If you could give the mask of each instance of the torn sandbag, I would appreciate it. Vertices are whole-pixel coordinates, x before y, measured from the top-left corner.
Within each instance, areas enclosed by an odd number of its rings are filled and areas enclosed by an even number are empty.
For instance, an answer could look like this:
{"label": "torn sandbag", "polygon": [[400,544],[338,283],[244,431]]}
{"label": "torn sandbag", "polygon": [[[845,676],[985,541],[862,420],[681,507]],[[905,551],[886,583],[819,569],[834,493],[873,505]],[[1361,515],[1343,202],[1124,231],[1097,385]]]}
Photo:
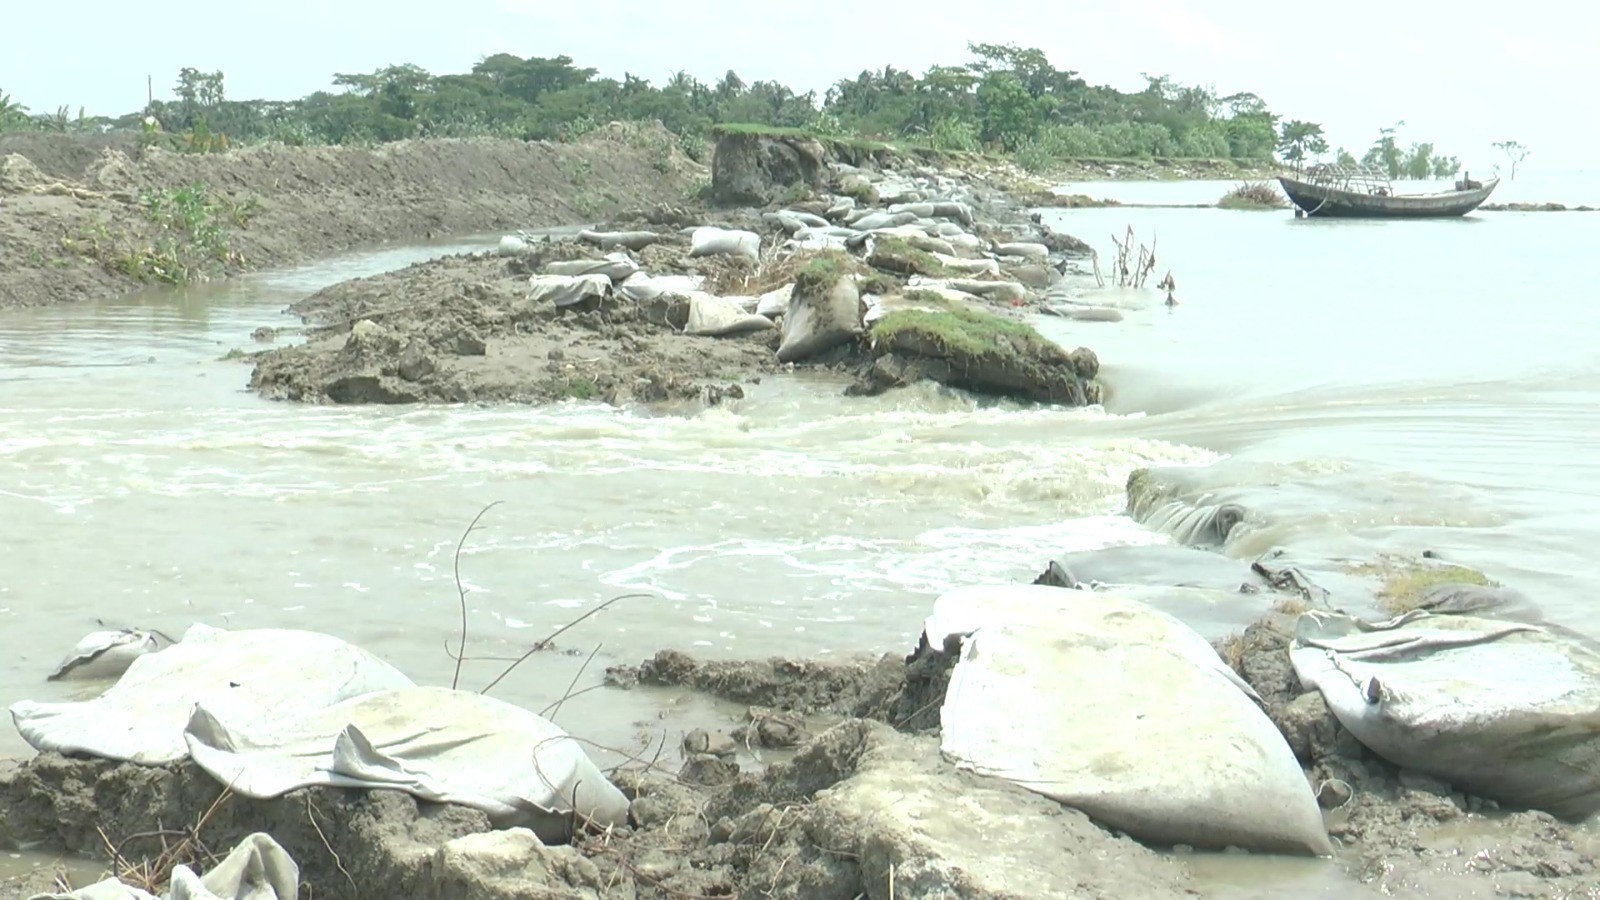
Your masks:
{"label": "torn sandbag", "polygon": [[941,711],[941,750],[961,768],[1010,781],[1081,811],[1144,842],[1218,849],[1234,846],[1253,851],[1332,855],[1318,804],[1287,742],[1204,640],[1171,617],[1115,596],[1036,585],[1006,585],[963,589],[965,603],[943,596],[926,636],[931,645],[940,646],[946,628],[976,626],[963,644]]}
{"label": "torn sandbag", "polygon": [[[179,863],[172,870],[167,900],[297,900],[299,893],[299,867],[282,847],[270,836],[256,831],[243,839],[229,854],[201,877],[186,864]],[[35,895],[29,900],[159,900],[146,891],[126,884],[117,878],[107,878],[101,882],[65,893]]]}
{"label": "torn sandbag", "polygon": [[1538,809],[1563,818],[1580,819],[1600,810],[1600,651],[1586,638],[1545,626],[1415,611],[1383,622],[1369,623],[1342,614],[1314,611],[1300,617],[1289,660],[1303,684],[1320,692],[1335,717],[1366,747],[1396,765],[1436,777],[1465,792],[1509,805]]}
{"label": "torn sandbag", "polygon": [[527,826],[549,843],[568,839],[575,812],[602,828],[626,824],[629,801],[600,772],[579,743],[551,721],[514,705],[473,692],[435,687],[411,687],[369,694],[264,727],[250,719],[220,715],[202,703],[194,712],[185,734],[191,756],[199,766],[239,794],[267,800],[310,785],[402,790],[424,800],[468,806],[485,811],[497,828]]}
{"label": "torn sandbag", "polygon": [[618,291],[631,301],[644,302],[665,294],[688,294],[698,290],[703,282],[702,277],[687,275],[657,275],[653,276],[641,271],[629,277],[618,286]]}
{"label": "torn sandbag", "polygon": [[637,251],[657,242],[662,238],[656,232],[644,231],[602,232],[593,230],[585,230],[579,233],[578,240],[593,244],[607,251],[621,248]]}
{"label": "torn sandbag", "polygon": [[578,276],[594,274],[604,275],[613,285],[620,284],[640,271],[641,267],[625,253],[613,253],[602,259],[595,260],[590,259],[561,260],[548,263],[544,268],[546,274],[569,276]]}
{"label": "torn sandbag", "polygon": [[281,718],[294,718],[369,692],[411,686],[411,680],[383,660],[338,638],[314,632],[284,629],[225,630],[195,623],[172,647],[136,659],[117,683],[94,700],[54,703],[19,701],[9,708],[19,733],[36,750],[86,755],[150,765],[172,762],[187,755],[182,733],[194,704],[203,703],[237,721],[271,722]]}
{"label": "torn sandbag", "polygon": [[530,294],[529,299],[536,303],[551,302],[557,309],[570,310],[597,310],[612,294],[612,281],[604,274],[569,275],[537,274],[529,277]]}
{"label": "torn sandbag", "polygon": [[684,330],[687,335],[725,337],[772,329],[775,325],[771,319],[753,312],[747,312],[733,299],[715,296],[704,292],[696,292],[690,295],[690,310],[687,324]]}
{"label": "torn sandbag", "polygon": [[46,677],[48,681],[110,678],[121,676],[136,658],[156,652],[174,642],[161,632],[138,629],[92,632],[79,641],[51,674]]}
{"label": "torn sandbag", "polygon": [[690,257],[727,256],[746,259],[752,262],[759,262],[761,241],[760,236],[751,231],[718,228],[713,226],[701,226],[692,230]]}

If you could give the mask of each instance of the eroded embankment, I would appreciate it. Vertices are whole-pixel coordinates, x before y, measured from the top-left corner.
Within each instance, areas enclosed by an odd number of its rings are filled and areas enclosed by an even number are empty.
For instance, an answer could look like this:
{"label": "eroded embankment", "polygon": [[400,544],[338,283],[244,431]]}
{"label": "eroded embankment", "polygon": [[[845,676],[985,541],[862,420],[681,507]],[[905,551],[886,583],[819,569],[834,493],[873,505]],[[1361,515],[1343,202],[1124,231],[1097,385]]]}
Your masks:
{"label": "eroded embankment", "polygon": [[707,179],[706,170],[686,158],[665,130],[615,123],[570,144],[485,139],[408,141],[374,147],[295,147],[273,144],[205,155],[101,146],[82,170],[64,175],[86,155],[58,142],[0,146],[0,308],[108,298],[145,285],[211,277],[316,258],[378,243],[502,229],[530,222],[555,225],[592,221],[644,203],[682,197]]}

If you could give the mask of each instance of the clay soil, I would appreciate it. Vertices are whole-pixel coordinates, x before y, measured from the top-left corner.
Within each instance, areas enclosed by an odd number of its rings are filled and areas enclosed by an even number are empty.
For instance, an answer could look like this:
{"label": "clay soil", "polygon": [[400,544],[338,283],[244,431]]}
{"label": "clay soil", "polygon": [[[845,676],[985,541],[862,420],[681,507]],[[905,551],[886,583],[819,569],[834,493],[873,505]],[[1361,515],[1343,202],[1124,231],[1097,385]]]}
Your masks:
{"label": "clay soil", "polygon": [[157,239],[147,198],[194,185],[203,186],[230,253],[215,275],[297,262],[391,241],[427,239],[446,235],[593,221],[645,203],[684,197],[707,178],[705,170],[682,155],[668,133],[657,128],[614,123],[570,144],[478,139],[408,141],[374,148],[261,145],[215,154],[178,153],[92,136],[19,136],[0,141],[0,309],[109,298],[140,287],[141,281],[122,272],[114,259],[150,246]]}

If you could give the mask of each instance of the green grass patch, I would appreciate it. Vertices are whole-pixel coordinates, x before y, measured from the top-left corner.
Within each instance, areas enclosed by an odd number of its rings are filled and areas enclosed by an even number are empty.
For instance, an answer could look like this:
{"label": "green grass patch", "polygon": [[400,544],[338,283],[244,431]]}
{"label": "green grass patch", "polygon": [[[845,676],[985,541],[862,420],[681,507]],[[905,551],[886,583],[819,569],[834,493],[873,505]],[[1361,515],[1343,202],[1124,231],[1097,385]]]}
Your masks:
{"label": "green grass patch", "polygon": [[859,272],[859,266],[855,259],[847,254],[837,251],[828,251],[817,255],[805,264],[795,275],[795,293],[818,296],[831,290],[837,282]]}
{"label": "green grass patch", "polygon": [[1387,612],[1398,615],[1420,608],[1430,591],[1442,585],[1459,584],[1487,587],[1499,587],[1497,583],[1481,572],[1467,567],[1451,564],[1432,564],[1418,561],[1390,560],[1383,563],[1363,564],[1353,568],[1354,574],[1378,577],[1381,582],[1377,595],[1380,606]]}
{"label": "green grass patch", "polygon": [[1217,203],[1218,208],[1230,210],[1273,210],[1282,209],[1287,206],[1287,199],[1270,184],[1265,182],[1243,183],[1227,193]]}
{"label": "green grass patch", "polygon": [[1048,347],[1050,343],[1031,325],[954,304],[946,304],[943,310],[902,309],[889,312],[873,324],[870,334],[874,342],[890,342],[901,336],[914,336],[932,345],[943,355],[974,357],[999,354],[1009,354],[1028,349]]}
{"label": "green grass patch", "polygon": [[901,238],[889,236],[874,237],[873,251],[868,261],[870,266],[904,276],[919,275],[933,277],[947,277],[954,273],[930,252],[914,247]]}

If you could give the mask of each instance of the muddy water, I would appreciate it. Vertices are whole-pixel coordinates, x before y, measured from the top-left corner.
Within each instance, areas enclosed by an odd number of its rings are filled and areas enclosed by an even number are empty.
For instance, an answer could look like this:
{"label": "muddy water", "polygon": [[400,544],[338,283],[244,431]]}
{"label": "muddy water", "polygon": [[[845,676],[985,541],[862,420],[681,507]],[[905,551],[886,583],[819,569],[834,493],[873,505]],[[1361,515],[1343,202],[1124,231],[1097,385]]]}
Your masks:
{"label": "muddy water", "polygon": [[[1129,224],[1152,236],[1179,283],[1179,306],[1169,311],[1155,294],[1110,296],[1127,318],[1117,324],[1042,322],[1063,340],[1096,348],[1113,391],[1106,410],[1037,410],[920,390],[869,400],[840,398],[838,383],[771,378],[737,405],[690,418],[630,414],[579,404],[547,409],[328,409],[264,403],[243,390],[249,368],[221,358],[259,326],[289,324],[277,312],[318,286],[481,242],[367,253],[188,293],[155,292],[106,304],[0,315],[0,702],[69,696],[41,679],[65,650],[99,622],[181,631],[189,622],[326,629],[379,652],[422,681],[449,682],[459,613],[451,556],[464,527],[484,505],[497,501],[460,558],[471,618],[470,654],[504,657],[610,596],[637,592],[561,640],[571,655],[543,654],[496,689],[498,696],[539,709],[566,690],[590,649],[601,651],[578,684],[594,683],[602,662],[635,661],[664,646],[712,656],[819,655],[906,649],[937,591],[956,584],[1030,577],[1063,550],[1170,540],[1119,515],[1126,475],[1142,465],[1189,465],[1199,490],[1250,505],[1256,518],[1237,556],[1280,545],[1328,556],[1430,548],[1524,588],[1554,618],[1593,632],[1591,549],[1600,538],[1600,483],[1587,446],[1600,431],[1600,314],[1586,298],[1581,261],[1600,235],[1600,215],[1485,213],[1467,222],[1307,223],[1283,214],[1166,208],[1053,212],[1057,226],[1102,246]],[[598,740],[648,732],[649,700],[597,691],[562,709],[565,725]],[[1215,200],[1218,185],[1164,185],[1152,201]],[[484,684],[505,662],[469,662],[463,683]],[[25,751],[6,728],[0,754]]]}

